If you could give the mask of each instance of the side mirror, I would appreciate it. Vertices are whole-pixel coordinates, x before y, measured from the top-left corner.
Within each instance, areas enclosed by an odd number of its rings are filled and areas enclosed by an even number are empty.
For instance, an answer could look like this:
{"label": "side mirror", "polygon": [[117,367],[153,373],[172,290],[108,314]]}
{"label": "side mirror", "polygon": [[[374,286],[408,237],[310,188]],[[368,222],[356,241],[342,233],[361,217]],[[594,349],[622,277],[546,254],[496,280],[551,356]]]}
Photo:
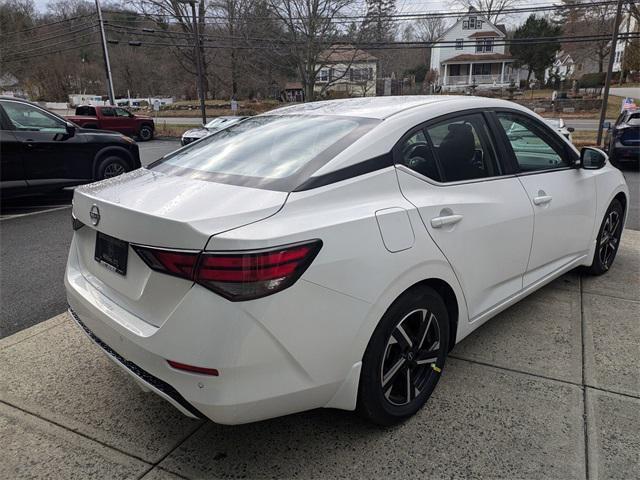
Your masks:
{"label": "side mirror", "polygon": [[76,125],[70,122],[66,122],[66,124],[65,126],[67,134],[69,137],[73,137],[76,133]]}
{"label": "side mirror", "polygon": [[567,130],[571,133],[573,133],[575,130],[575,128],[573,127],[567,127]]}
{"label": "side mirror", "polygon": [[582,147],[580,155],[580,161],[582,169],[600,169],[605,165],[608,158],[607,154],[603,151],[597,148],[591,147]]}
{"label": "side mirror", "polygon": [[609,129],[611,128],[611,122],[609,121],[605,121],[602,125],[603,128],[608,130]]}

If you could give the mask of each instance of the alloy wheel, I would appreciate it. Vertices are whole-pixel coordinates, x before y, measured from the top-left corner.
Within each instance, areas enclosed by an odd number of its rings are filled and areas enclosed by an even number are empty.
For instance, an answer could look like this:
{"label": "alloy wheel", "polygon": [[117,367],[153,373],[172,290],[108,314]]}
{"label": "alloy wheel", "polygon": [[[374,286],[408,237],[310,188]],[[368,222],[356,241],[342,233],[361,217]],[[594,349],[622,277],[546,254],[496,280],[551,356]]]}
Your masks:
{"label": "alloy wheel", "polygon": [[413,401],[423,390],[431,376],[440,371],[436,364],[441,353],[440,328],[436,316],[427,309],[416,309],[405,315],[393,330],[386,344],[380,371],[380,384],[385,397],[390,404],[397,406],[406,405]]}
{"label": "alloy wheel", "polygon": [[124,166],[119,163],[115,162],[109,164],[105,167],[104,174],[104,178],[111,178],[122,174],[126,172]]}
{"label": "alloy wheel", "polygon": [[604,269],[609,270],[617,249],[620,237],[620,214],[615,210],[609,211],[609,213],[605,221],[603,228],[599,245],[599,249],[598,253],[600,261]]}

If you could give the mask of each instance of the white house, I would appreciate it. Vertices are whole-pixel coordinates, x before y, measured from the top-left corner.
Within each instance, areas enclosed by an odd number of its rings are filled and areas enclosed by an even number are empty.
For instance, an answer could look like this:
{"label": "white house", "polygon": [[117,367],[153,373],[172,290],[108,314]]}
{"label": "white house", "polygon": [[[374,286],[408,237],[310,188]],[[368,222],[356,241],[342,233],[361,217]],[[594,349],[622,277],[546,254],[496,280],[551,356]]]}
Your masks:
{"label": "white house", "polygon": [[573,78],[575,71],[575,63],[571,55],[561,50],[555,53],[555,59],[551,67],[548,67],[545,71],[545,76],[544,80],[546,84],[552,76],[556,77],[561,81]]}
{"label": "white house", "polygon": [[504,41],[506,37],[506,31],[503,25],[495,25],[470,6],[468,13],[459,18],[457,22],[435,41],[431,53],[430,69],[438,71],[438,83],[444,91],[463,90],[472,85],[482,88],[503,87],[509,86],[512,81],[518,83],[520,79],[520,69],[513,68],[514,58],[505,51]]}
{"label": "white house", "polygon": [[314,91],[319,94],[324,94],[328,92],[343,92],[347,96],[376,96],[377,58],[367,52],[357,49],[350,45],[335,45],[321,53],[319,58],[322,63],[316,66],[319,70],[315,81]]}
{"label": "white house", "polygon": [[[625,50],[631,41],[625,39],[617,41],[614,56],[613,72],[621,72],[624,60]],[[640,26],[634,17],[628,12],[622,19],[620,26],[620,33],[631,33],[640,31]]]}

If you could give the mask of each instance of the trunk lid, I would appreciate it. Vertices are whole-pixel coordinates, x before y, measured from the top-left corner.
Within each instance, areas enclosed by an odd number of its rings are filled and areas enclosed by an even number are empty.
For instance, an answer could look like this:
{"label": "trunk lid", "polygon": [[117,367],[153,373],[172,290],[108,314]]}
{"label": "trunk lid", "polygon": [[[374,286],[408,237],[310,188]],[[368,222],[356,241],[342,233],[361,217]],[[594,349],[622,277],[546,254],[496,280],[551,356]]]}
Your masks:
{"label": "trunk lid", "polygon": [[[276,213],[286,201],[287,193],[223,184],[168,175],[143,169],[139,169],[128,174],[77,188],[74,193],[73,206],[74,216],[86,225],[75,232],[75,241],[78,266],[85,278],[103,294],[122,307],[152,325],[161,326],[192,286],[192,281],[152,271],[131,247],[131,243],[170,249],[202,250],[212,235],[260,220]],[[127,252],[126,271],[124,275],[95,260],[98,231],[130,244],[123,247]],[[96,206],[99,212],[99,220],[95,225]],[[94,218],[89,214],[94,208]]]}
{"label": "trunk lid", "polygon": [[144,169],[138,169],[128,174],[77,188],[74,195],[73,204],[74,215],[86,225],[93,226],[89,212],[95,204],[99,210],[100,218],[96,227],[99,231],[128,242],[169,248],[188,249],[202,249],[211,235],[261,220],[276,213],[286,201],[287,193],[225,184],[168,175]]}

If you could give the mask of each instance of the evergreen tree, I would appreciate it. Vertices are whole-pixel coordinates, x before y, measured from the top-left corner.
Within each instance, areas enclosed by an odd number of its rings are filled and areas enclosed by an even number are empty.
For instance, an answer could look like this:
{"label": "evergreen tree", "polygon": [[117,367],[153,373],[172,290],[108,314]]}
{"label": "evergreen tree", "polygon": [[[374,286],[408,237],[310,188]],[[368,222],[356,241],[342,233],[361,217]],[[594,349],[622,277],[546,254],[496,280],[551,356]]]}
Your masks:
{"label": "evergreen tree", "polygon": [[[561,44],[557,41],[551,41],[545,40],[545,43],[535,43],[531,42],[521,43],[515,43],[511,45],[510,50],[511,54],[516,58],[518,64],[524,66],[528,66],[528,72],[527,81],[529,81],[532,71],[536,76],[540,80],[544,79],[544,72],[546,68],[552,65],[554,60],[556,51],[560,49]],[[532,14],[527,19],[525,23],[516,29],[513,36],[514,40],[519,39],[531,38],[558,37],[562,31],[561,27],[553,24],[545,18]]]}
{"label": "evergreen tree", "polygon": [[393,16],[396,12],[395,0],[366,0],[366,14],[362,24],[362,39],[366,41],[382,42],[393,40],[395,36],[395,28]]}

